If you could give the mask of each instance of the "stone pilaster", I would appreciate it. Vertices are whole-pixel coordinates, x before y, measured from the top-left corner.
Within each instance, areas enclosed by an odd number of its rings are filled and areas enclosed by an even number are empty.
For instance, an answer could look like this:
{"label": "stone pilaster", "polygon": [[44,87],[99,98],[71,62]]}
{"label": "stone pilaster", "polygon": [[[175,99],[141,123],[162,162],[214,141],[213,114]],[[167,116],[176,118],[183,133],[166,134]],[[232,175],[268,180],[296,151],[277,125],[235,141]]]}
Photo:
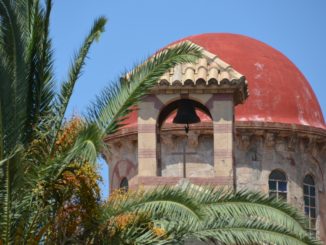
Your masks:
{"label": "stone pilaster", "polygon": [[138,176],[156,176],[157,174],[156,143],[156,121],[159,111],[155,106],[155,100],[148,99],[143,101],[139,104],[138,119]]}
{"label": "stone pilaster", "polygon": [[233,184],[233,177],[234,173],[233,166],[233,115],[234,107],[232,95],[222,95],[215,94],[211,101],[211,107],[210,109],[213,120],[214,149],[214,164],[215,174],[219,179],[224,180],[226,184],[231,185]]}

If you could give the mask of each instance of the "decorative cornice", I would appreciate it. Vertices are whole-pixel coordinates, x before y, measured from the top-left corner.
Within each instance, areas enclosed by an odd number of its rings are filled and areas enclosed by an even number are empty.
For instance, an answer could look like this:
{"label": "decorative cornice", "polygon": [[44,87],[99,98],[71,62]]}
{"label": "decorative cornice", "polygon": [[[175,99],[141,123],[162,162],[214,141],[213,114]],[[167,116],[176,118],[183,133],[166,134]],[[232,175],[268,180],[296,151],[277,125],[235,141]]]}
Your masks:
{"label": "decorative cornice", "polygon": [[[246,136],[243,140],[249,140],[249,131],[255,131],[255,134],[259,134],[263,135],[265,131],[266,132],[273,132],[286,137],[290,137],[291,139],[289,144],[289,148],[293,148],[291,145],[295,144],[299,137],[306,137],[310,136],[316,138],[318,142],[326,144],[326,130],[309,126],[297,125],[281,123],[269,122],[243,121],[235,121],[235,129],[237,134]],[[118,139],[122,137],[131,136],[137,137],[138,129],[137,125],[132,127],[124,128],[116,132],[115,134],[109,135],[105,138],[105,142],[108,142],[110,140]],[[192,130],[212,130],[213,133],[213,127],[212,123],[208,122],[202,122],[198,124],[191,125]],[[184,127],[176,124],[168,124],[164,126],[162,132],[184,131]]]}
{"label": "decorative cornice", "polygon": [[[157,85],[152,89],[151,93],[168,93],[166,94],[177,93],[183,94],[192,93],[228,93],[233,94],[235,104],[243,103],[248,96],[248,83],[245,76],[236,71],[231,65],[223,61],[216,55],[209,52],[202,47],[189,41],[184,41],[200,48],[204,57],[200,59],[194,64],[183,64],[177,65],[168,71],[158,80]],[[172,45],[168,48],[174,47]],[[129,73],[125,75],[128,77]]]}
{"label": "decorative cornice", "polygon": [[265,131],[274,132],[279,133],[285,136],[289,136],[295,134],[300,137],[305,137],[308,135],[315,136],[313,137],[319,138],[324,141],[326,141],[326,131],[325,129],[308,126],[294,124],[290,124],[274,122],[269,122],[247,121],[236,121],[235,124],[236,131],[239,133],[243,131],[251,130],[255,130],[257,135],[260,131],[262,133]]}
{"label": "decorative cornice", "polygon": [[[136,188],[140,186],[148,186],[167,185],[176,185],[184,178],[180,177],[175,177],[153,176],[138,176],[137,178],[137,182],[138,182],[134,188]],[[197,185],[219,186],[231,186],[233,185],[233,181],[231,177],[227,176],[217,176],[215,177],[187,177],[186,179],[191,183]]]}
{"label": "decorative cornice", "polygon": [[[202,49],[203,57],[194,64],[184,64],[178,65],[171,69],[162,76],[157,85],[153,90],[153,92],[166,93],[176,92],[187,93],[230,93],[234,95],[235,104],[243,103],[248,96],[248,83],[245,77],[234,69],[230,65],[223,61],[217,56],[211,53],[199,46]],[[194,45],[198,46],[198,45],[191,43]]]}
{"label": "decorative cornice", "polygon": [[309,154],[313,157],[316,158],[320,157],[322,152],[326,145],[326,130],[307,126],[277,123],[255,122],[236,122],[236,141],[241,150],[248,150],[251,145],[254,145],[253,140],[260,139],[266,149],[275,150],[280,146],[283,146],[282,151],[290,152],[294,152],[298,151],[305,154]]}

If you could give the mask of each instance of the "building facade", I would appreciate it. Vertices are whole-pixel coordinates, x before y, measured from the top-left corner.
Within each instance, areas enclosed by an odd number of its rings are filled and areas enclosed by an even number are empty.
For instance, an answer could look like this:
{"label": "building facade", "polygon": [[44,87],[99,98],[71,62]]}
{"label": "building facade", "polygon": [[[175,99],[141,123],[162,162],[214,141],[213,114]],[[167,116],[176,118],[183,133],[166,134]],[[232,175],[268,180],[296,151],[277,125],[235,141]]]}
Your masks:
{"label": "building facade", "polygon": [[[126,125],[113,135],[109,135],[105,140],[112,150],[104,155],[110,167],[110,183],[111,189],[127,186],[134,189],[140,186],[175,185],[185,178],[193,184],[204,184],[220,186],[230,186],[237,189],[248,188],[252,190],[261,191],[285,200],[303,211],[310,219],[311,231],[317,233],[320,238],[326,241],[326,195],[325,191],[326,165],[326,127],[319,104],[308,82],[295,65],[280,52],[261,42],[245,36],[230,34],[212,34],[194,35],[177,42],[188,41],[202,48],[204,57],[195,64],[179,65],[167,72],[126,121]],[[181,102],[192,104],[200,119],[200,123],[192,124],[187,134],[183,125],[172,123]]]}

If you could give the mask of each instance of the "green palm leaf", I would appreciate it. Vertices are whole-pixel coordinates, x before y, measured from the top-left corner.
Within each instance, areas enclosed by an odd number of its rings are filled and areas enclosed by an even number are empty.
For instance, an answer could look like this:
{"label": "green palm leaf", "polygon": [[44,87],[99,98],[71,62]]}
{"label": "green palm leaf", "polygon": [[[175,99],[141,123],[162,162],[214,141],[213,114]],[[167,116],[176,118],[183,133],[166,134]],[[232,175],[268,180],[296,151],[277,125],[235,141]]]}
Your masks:
{"label": "green palm leaf", "polygon": [[2,129],[1,131],[4,144],[2,150],[7,154],[11,154],[19,140],[22,133],[21,127],[24,123],[26,119],[26,103],[26,92],[27,86],[25,82],[26,74],[26,64],[24,59],[25,55],[24,47],[25,43],[25,36],[19,20],[22,16],[15,13],[15,10],[20,1],[1,0],[0,3],[0,55],[0,73],[1,85],[0,89],[1,111]]}
{"label": "green palm leaf", "polygon": [[316,245],[320,243],[307,235],[299,235],[289,231],[283,227],[268,223],[265,222],[258,219],[234,219],[229,217],[226,219],[212,219],[208,222],[204,223],[201,227],[198,227],[198,231],[193,231],[187,239],[196,238],[202,241],[208,242],[209,241],[217,242],[225,244],[238,244],[242,245],[249,244],[267,244],[290,245]]}
{"label": "green palm leaf", "polygon": [[[83,69],[87,55],[92,44],[104,30],[106,20],[102,17],[95,21],[91,30],[72,63],[67,81],[63,82],[59,95],[54,92],[53,60],[49,27],[52,0],[47,0],[43,6],[38,0],[0,0],[0,240],[1,244],[24,244],[42,242],[53,242],[48,239],[52,232],[47,228],[55,221],[59,209],[65,202],[66,190],[60,180],[65,173],[72,173],[86,162],[94,163],[105,146],[102,141],[105,135],[114,133],[120,126],[144,95],[148,93],[166,71],[181,63],[195,62],[201,55],[200,48],[186,42],[160,51],[117,82],[105,89],[89,111],[89,117],[83,121],[76,137],[67,145],[58,150],[56,143],[63,129],[64,116],[75,85]],[[288,205],[260,194],[243,191],[238,192],[219,190],[213,188],[195,187],[190,185],[179,187],[161,187],[151,190],[134,192],[112,198],[107,202],[100,217],[96,216],[85,236],[89,242],[104,244],[181,244],[188,239],[193,239],[230,244],[319,244],[305,233],[306,221],[304,217]],[[135,218],[125,224],[117,222],[129,214]],[[70,242],[81,243],[80,238],[72,236]],[[59,183],[61,189],[53,189]]]}
{"label": "green palm leaf", "polygon": [[[214,188],[196,187],[190,185],[180,187],[161,187],[143,192],[139,191],[116,196],[113,193],[113,198],[109,200],[106,207],[103,212],[101,223],[107,223],[107,221],[128,213],[135,214],[147,214],[151,221],[158,227],[162,227],[165,232],[165,240],[169,240],[173,244],[181,243],[188,240],[198,240],[220,244],[307,244],[316,245],[320,243],[308,235],[301,226],[303,220],[296,210],[292,208],[287,204],[270,199],[261,194],[243,191],[238,193],[222,190],[215,191]],[[137,240],[134,227],[131,226],[115,235],[119,242],[128,244],[128,235],[129,230],[133,235],[133,239]],[[273,219],[271,216],[275,215],[275,211],[279,215],[283,214],[286,218],[292,220],[284,225],[284,220],[277,217]],[[136,223],[138,228],[144,227],[148,221],[144,220],[140,223]],[[252,197],[252,204],[258,203],[254,206],[250,206],[250,203],[242,200],[248,200]],[[243,207],[249,203],[249,208]],[[151,232],[145,229],[143,232]],[[244,206],[239,207],[239,203]],[[288,210],[292,213],[287,214]],[[138,229],[140,237],[141,232]],[[290,222],[293,226],[289,225]]]}
{"label": "green palm leaf", "polygon": [[136,67],[134,70],[123,78],[123,82],[117,82],[106,88],[97,99],[93,106],[89,111],[89,121],[97,124],[101,129],[104,135],[114,133],[122,124],[126,117],[140,100],[157,82],[162,75],[169,69],[173,67],[177,64],[188,63],[192,63],[202,56],[199,47],[185,42],[159,52],[141,65]]}
{"label": "green palm leaf", "polygon": [[26,122],[26,133],[25,137],[27,142],[30,143],[31,135],[34,126],[38,125],[50,111],[54,96],[54,81],[52,69],[53,69],[53,62],[51,45],[51,41],[49,37],[49,23],[52,1],[48,0],[46,4],[46,10],[41,9],[38,3],[31,9],[29,15],[30,19],[28,29],[29,27],[30,33],[28,40],[29,45],[27,48],[27,64],[29,65],[27,81],[29,88],[27,99],[27,112],[28,118]]}
{"label": "green palm leaf", "polygon": [[[26,242],[33,236],[40,233],[40,227],[47,225],[51,218],[56,208],[52,200],[44,200],[45,194],[43,187],[55,182],[60,175],[73,160],[90,160],[94,162],[98,154],[101,143],[97,127],[93,125],[86,125],[68,150],[62,154],[54,157],[53,146],[75,83],[83,67],[85,58],[93,41],[98,38],[104,27],[105,19],[101,18],[95,22],[94,26],[85,41],[71,69],[69,80],[62,85],[62,92],[58,97],[57,101],[54,101],[53,57],[49,35],[49,24],[52,1],[47,0],[43,6],[39,1],[21,0],[14,1],[0,0],[0,7],[0,141],[0,243],[7,244],[20,241]],[[18,145],[22,151],[14,157],[9,157],[15,153]],[[33,142],[43,142],[42,144]]]}
{"label": "green palm leaf", "polygon": [[179,188],[163,187],[158,187],[153,190],[133,192],[125,194],[122,199],[118,198],[116,199],[114,198],[109,201],[105,210],[103,214],[105,219],[110,217],[113,215],[119,215],[129,211],[132,211],[138,213],[142,213],[155,214],[155,217],[166,217],[167,215],[171,215],[176,218],[180,218],[182,220],[192,219],[196,219],[200,220],[204,217],[204,213],[199,207],[198,203],[191,198],[185,191],[181,191]]}
{"label": "green palm leaf", "polygon": [[291,231],[294,231],[305,235],[308,222],[306,218],[294,208],[281,201],[270,198],[263,194],[246,191],[245,190],[236,192],[231,191],[219,190],[217,191],[211,188],[211,189],[203,189],[204,194],[198,194],[198,192],[192,192],[193,196],[201,203],[205,205],[209,214],[217,217],[222,216],[228,216],[233,217],[246,215],[249,217],[259,217],[267,222],[280,225]]}
{"label": "green palm leaf", "polygon": [[[55,129],[57,133],[62,125],[64,116],[75,85],[80,75],[85,64],[85,60],[91,46],[94,41],[98,39],[101,33],[104,32],[104,27],[106,23],[106,18],[101,17],[95,20],[90,32],[86,38],[78,53],[75,56],[73,64],[71,66],[68,80],[62,83],[61,87],[61,91],[59,95],[55,105],[57,117],[58,119],[55,124]],[[56,138],[57,134],[53,137]]]}

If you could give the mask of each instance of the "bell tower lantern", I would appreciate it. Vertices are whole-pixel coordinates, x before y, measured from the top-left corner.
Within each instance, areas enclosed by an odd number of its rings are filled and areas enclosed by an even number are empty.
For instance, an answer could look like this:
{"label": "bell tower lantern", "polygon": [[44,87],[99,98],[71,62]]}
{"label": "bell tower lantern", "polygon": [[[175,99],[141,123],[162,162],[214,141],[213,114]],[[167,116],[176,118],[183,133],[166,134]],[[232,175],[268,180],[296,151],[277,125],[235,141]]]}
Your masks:
{"label": "bell tower lantern", "polygon": [[235,179],[233,158],[234,120],[234,106],[244,102],[248,95],[246,78],[236,71],[228,64],[215,55],[203,49],[203,57],[194,64],[178,65],[164,74],[153,89],[138,105],[138,109],[131,114],[127,122],[128,126],[122,129],[116,134],[108,137],[107,141],[111,148],[111,152],[107,157],[110,167],[110,183],[112,189],[119,187],[122,180],[127,177],[130,188],[136,188],[140,186],[173,185],[184,179],[194,184],[220,185],[233,186]]}

